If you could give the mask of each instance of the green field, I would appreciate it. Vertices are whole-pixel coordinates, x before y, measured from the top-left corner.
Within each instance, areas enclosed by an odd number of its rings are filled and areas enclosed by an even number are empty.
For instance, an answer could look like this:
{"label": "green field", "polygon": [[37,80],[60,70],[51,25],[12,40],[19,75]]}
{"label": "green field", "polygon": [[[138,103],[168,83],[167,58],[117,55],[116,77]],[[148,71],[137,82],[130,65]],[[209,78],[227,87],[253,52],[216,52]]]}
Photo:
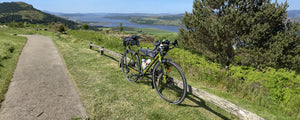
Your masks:
{"label": "green field", "polygon": [[[166,102],[159,97],[151,86],[151,79],[146,79],[137,83],[126,81],[120,68],[118,59],[108,55],[100,56],[98,52],[94,50],[90,50],[87,45],[91,38],[88,38],[84,35],[91,35],[91,32],[69,31],[70,35],[64,35],[59,38],[55,37],[52,37],[60,51],[63,55],[73,79],[76,83],[79,90],[81,98],[85,105],[89,114],[92,119],[235,119],[237,118],[215,106],[205,102],[202,100],[192,95],[188,95],[187,99],[180,105],[173,105]],[[100,44],[108,47],[112,44],[107,42],[117,41],[116,43],[123,41],[121,39],[110,37],[106,37],[106,43],[100,43]],[[100,38],[105,36],[98,35]],[[78,37],[78,36],[83,35],[85,36]],[[121,51],[120,49],[115,51]]]}
{"label": "green field", "polygon": [[[10,28],[0,28],[0,101],[3,101],[17,64],[18,59],[26,41],[25,37],[16,36],[11,34],[37,34],[47,36],[53,39],[54,43],[65,60],[69,73],[86,108],[91,120],[106,119],[199,119],[238,119],[237,117],[204,100],[189,94],[183,103],[179,105],[170,104],[160,98],[151,86],[151,77],[145,79],[137,82],[130,82],[125,80],[119,65],[119,59],[109,55],[99,55],[99,50],[90,50],[88,44],[92,42],[97,45],[119,53],[123,53],[125,48],[122,46],[123,38],[133,35],[139,35],[143,37],[141,40],[141,47],[146,47],[153,48],[153,42],[157,40],[169,39],[171,42],[175,39],[179,39],[179,48],[175,48],[168,52],[168,57],[180,66],[186,77],[188,84],[192,86],[223,98],[236,105],[269,120],[300,120],[300,72],[283,68],[277,69],[271,67],[258,69],[247,66],[240,66],[232,64],[228,70],[214,60],[208,58],[201,53],[193,50],[193,49],[201,46],[188,47],[184,49],[180,38],[186,36],[180,36],[176,33],[152,28],[138,28],[124,27],[123,31],[119,31],[119,27],[105,28],[93,26],[89,26],[89,30],[73,30],[83,28],[77,23],[54,16],[36,9],[31,5],[22,2],[0,3],[0,22]],[[112,19],[121,19],[140,24],[180,25],[183,14],[162,16],[162,14],[153,15],[149,14],[130,14],[128,15],[111,16]],[[66,32],[60,33],[52,32],[56,31],[66,25]],[[251,37],[259,37],[260,35],[253,34]],[[210,26],[212,31],[214,27],[218,28],[218,26]],[[233,56],[234,59],[241,59],[237,56]],[[81,24],[88,24],[91,22],[84,22]],[[107,23],[93,23],[96,24],[109,24]],[[296,31],[299,36],[300,31]],[[256,28],[260,28],[259,24]],[[287,46],[287,50],[291,47]],[[197,15],[191,18],[194,19]]]}
{"label": "green field", "polygon": [[145,17],[141,18],[133,18],[128,21],[130,22],[140,24],[148,24],[163,25],[173,25],[177,26],[180,25],[181,21],[181,19],[171,20],[157,19],[159,18],[153,17]]}
{"label": "green field", "polygon": [[[115,37],[97,32],[91,31],[80,31],[68,30],[68,35],[55,36],[55,33],[43,31],[37,31],[28,28],[26,29],[11,29],[1,30],[9,33],[40,34],[48,36],[52,38],[65,59],[68,69],[73,79],[76,84],[82,100],[88,111],[92,119],[177,119],[237,119],[236,117],[215,106],[192,95],[189,95],[182,105],[172,105],[161,99],[151,87],[151,79],[148,79],[134,83],[126,81],[119,66],[119,60],[109,55],[100,56],[96,50],[89,50],[88,43],[91,42],[122,54],[124,50],[122,46],[122,38]],[[176,63],[180,65],[186,75],[188,84],[219,96],[245,109],[257,114],[266,119],[296,119],[300,118],[299,109],[300,102],[296,100],[300,96],[294,93],[300,88],[293,85],[299,83],[300,76],[292,72],[283,70],[276,70],[270,69],[264,72],[254,71],[250,68],[232,67],[232,77],[226,77],[224,73],[220,71],[220,67],[217,63],[209,62],[202,56],[186,50],[179,49],[175,49],[170,51],[169,55]],[[274,102],[272,94],[290,97],[290,102],[286,103],[282,103]],[[262,86],[262,91],[257,91],[251,87],[251,79],[257,81],[264,79],[268,82],[261,82]],[[283,82],[279,83],[272,83],[273,78],[280,80],[288,80],[288,83]],[[278,94],[276,86],[280,86],[284,88],[283,94]],[[246,78],[246,84],[242,84],[237,81],[242,76]],[[142,47],[153,47],[148,43],[142,43]],[[157,38],[164,37],[164,35],[157,35]],[[290,88],[285,88],[285,85],[291,85]],[[267,87],[274,84],[275,86]]]}
{"label": "green field", "polygon": [[[225,98],[235,104],[255,113],[264,118],[269,119],[297,119],[297,115],[299,118],[299,113],[297,107],[299,104],[295,102],[289,104],[295,106],[285,106],[285,104],[279,104],[268,98],[272,97],[268,94],[265,94],[265,96],[257,96],[258,92],[245,91],[248,87],[243,88],[242,84],[240,84],[233,79],[229,79],[220,73],[220,67],[215,63],[207,62],[205,58],[184,50],[179,49],[175,49],[170,52],[169,57],[173,58],[174,61],[180,65],[183,69],[187,77],[188,83],[198,88],[203,89],[209,92],[217,95],[221,97]],[[79,51],[84,48],[89,41],[91,41],[96,44],[117,52],[122,53],[125,48],[121,47],[122,39],[120,38],[112,37],[90,31],[69,31],[70,35],[64,37],[66,43],[63,45],[65,49],[70,50],[65,53],[71,57],[71,51]],[[98,71],[100,76],[102,74],[101,70],[99,66],[95,66],[95,68],[87,67],[90,65],[96,65],[104,66],[95,58],[104,56],[98,56],[96,52],[92,53],[96,55],[94,60],[87,60],[87,63],[82,63],[85,67],[80,68],[80,71],[72,74],[79,77],[79,80],[83,80],[83,78],[80,78],[80,73],[84,70],[87,74],[82,75],[87,77],[88,73],[94,73],[92,72]],[[258,75],[256,79],[260,79],[259,76],[266,76],[274,74],[277,74],[278,79],[282,79],[280,74],[287,74],[286,72],[280,73],[281,72],[276,73],[269,73],[264,75],[264,73],[254,73]],[[80,55],[70,59],[70,61],[74,62],[77,60],[74,58],[83,58],[82,62],[89,57]],[[120,74],[115,74],[111,76],[119,76],[119,78],[111,78],[117,80],[122,79],[127,82],[123,77],[121,72],[119,68]],[[70,63],[70,67],[69,70],[78,70],[79,68],[73,68],[76,63]],[[111,59],[116,61],[116,65],[109,64],[109,66],[114,66],[115,70],[118,68],[117,59]],[[237,91],[226,90],[226,86],[231,86],[233,90],[234,88]],[[152,45],[150,44],[143,43],[142,46],[151,48]],[[293,78],[293,73],[291,73],[291,78],[287,78],[290,79],[299,80],[299,77]],[[95,76],[88,77],[91,79],[94,78],[102,78],[95,74],[94,72]],[[95,70],[86,70],[84,68],[97,69]],[[64,42],[57,42],[58,46]],[[79,44],[83,47],[76,46],[76,44]],[[67,47],[69,43],[72,47]],[[89,62],[95,60],[96,63]],[[236,92],[241,88],[242,88],[240,92]],[[156,96],[155,91],[152,95]],[[88,53],[84,53],[84,55],[88,55]],[[292,98],[297,100],[297,97]],[[77,55],[80,53],[73,53]],[[90,52],[88,49],[86,52]],[[105,56],[109,58],[111,56]],[[98,80],[92,80],[96,82]],[[163,100],[161,104],[164,104]],[[74,48],[74,50],[70,49]],[[105,59],[101,59],[101,61]],[[251,73],[250,71],[247,72]]]}
{"label": "green field", "polygon": [[3,29],[0,28],[0,101],[3,101],[4,97],[5,94],[8,88],[8,86],[12,77],[17,64],[18,59],[20,54],[27,39],[24,37],[14,36],[3,32]]}

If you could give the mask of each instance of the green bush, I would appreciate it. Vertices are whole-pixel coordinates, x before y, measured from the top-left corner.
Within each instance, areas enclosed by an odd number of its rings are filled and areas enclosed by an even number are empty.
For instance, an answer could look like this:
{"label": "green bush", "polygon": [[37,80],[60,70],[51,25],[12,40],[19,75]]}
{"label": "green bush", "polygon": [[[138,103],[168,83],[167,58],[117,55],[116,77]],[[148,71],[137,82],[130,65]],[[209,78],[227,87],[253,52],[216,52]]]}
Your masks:
{"label": "green bush", "polygon": [[253,103],[266,108],[272,108],[277,109],[282,108],[277,106],[283,106],[284,111],[290,114],[296,116],[299,112],[300,104],[299,100],[300,96],[300,76],[294,71],[284,69],[280,69],[268,68],[261,71],[251,67],[239,66],[231,66],[231,69],[228,71],[223,70],[219,64],[215,62],[211,62],[204,57],[199,54],[194,53],[190,51],[185,50],[176,48],[176,49],[170,51],[169,55],[176,63],[180,65],[184,72],[188,80],[189,84],[196,87],[200,84],[204,84],[208,86],[218,88],[237,95],[247,100],[249,100]]}
{"label": "green bush", "polygon": [[89,25],[85,24],[83,25],[82,26],[83,31],[84,30],[88,30],[89,29]]}
{"label": "green bush", "polygon": [[62,33],[66,31],[65,26],[64,25],[60,25],[58,28],[58,32]]}
{"label": "green bush", "polygon": [[[264,69],[261,71],[256,70],[255,68],[249,67],[232,66],[231,69],[227,72],[227,76],[232,80],[240,82],[237,86],[234,86],[234,90],[239,92],[243,94],[243,97],[249,98],[254,102],[256,102],[263,106],[268,106],[265,104],[274,103],[280,105],[288,106],[287,109],[296,107],[300,109],[300,102],[294,102],[294,100],[299,99],[300,89],[300,77],[295,71],[291,71],[283,69],[278,70],[271,68]],[[288,112],[295,112],[294,108],[293,110],[288,110]],[[266,103],[265,102],[266,99],[271,100]]]}

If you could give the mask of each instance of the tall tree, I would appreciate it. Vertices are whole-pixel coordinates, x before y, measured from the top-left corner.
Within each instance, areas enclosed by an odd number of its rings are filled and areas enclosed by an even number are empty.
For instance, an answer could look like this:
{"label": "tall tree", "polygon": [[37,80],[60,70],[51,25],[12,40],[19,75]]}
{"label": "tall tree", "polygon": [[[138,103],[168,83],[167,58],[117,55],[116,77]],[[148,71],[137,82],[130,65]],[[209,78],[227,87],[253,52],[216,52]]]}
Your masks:
{"label": "tall tree", "polygon": [[[235,54],[241,57],[243,65],[251,65],[256,67],[261,65],[270,66],[280,66],[279,64],[285,63],[286,64],[292,61],[296,64],[298,60],[290,60],[294,57],[297,57],[297,53],[299,53],[299,39],[295,32],[297,30],[296,23],[292,22],[287,22],[287,1],[283,4],[278,4],[276,0],[273,4],[270,0],[194,0],[192,13],[186,12],[182,20],[185,27],[180,29],[180,36],[187,48],[198,50],[213,60],[217,59],[220,63],[228,68]],[[287,43],[288,45],[283,46],[279,43]],[[277,54],[280,48],[283,52]]]}

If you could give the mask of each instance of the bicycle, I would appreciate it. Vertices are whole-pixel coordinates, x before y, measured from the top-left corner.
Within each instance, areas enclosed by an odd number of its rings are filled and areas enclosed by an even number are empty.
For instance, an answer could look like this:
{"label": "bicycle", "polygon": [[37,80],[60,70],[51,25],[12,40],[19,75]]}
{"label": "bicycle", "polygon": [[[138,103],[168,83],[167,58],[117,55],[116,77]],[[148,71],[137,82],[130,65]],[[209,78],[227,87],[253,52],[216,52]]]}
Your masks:
{"label": "bicycle", "polygon": [[[154,49],[130,48],[135,45],[140,48],[138,39],[141,37],[137,36],[132,36],[131,39],[124,40],[123,44],[126,48],[124,53],[121,59],[121,67],[125,78],[129,81],[135,82],[139,79],[143,79],[144,75],[152,75],[152,88],[154,88],[160,97],[166,101],[175,104],[180,104],[185,98],[187,90],[187,85],[185,77],[182,71],[179,66],[170,59],[164,58],[167,54],[167,52],[175,47],[175,45],[178,45],[177,40],[173,42],[167,41],[169,40],[158,41],[153,44],[155,48]],[[146,67],[142,68],[141,64],[143,63],[142,61],[143,57],[150,57],[152,60]],[[173,45],[170,49],[169,44]]]}

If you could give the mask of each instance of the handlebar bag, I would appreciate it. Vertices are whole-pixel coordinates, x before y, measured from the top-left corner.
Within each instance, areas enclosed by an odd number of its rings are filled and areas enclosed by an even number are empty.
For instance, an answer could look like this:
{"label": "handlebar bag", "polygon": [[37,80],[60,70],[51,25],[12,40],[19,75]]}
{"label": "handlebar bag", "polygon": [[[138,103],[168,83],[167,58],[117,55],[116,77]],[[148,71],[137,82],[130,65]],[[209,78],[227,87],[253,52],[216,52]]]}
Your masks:
{"label": "handlebar bag", "polygon": [[123,46],[131,45],[135,45],[140,46],[139,43],[138,39],[135,39],[131,37],[127,37],[123,38]]}

